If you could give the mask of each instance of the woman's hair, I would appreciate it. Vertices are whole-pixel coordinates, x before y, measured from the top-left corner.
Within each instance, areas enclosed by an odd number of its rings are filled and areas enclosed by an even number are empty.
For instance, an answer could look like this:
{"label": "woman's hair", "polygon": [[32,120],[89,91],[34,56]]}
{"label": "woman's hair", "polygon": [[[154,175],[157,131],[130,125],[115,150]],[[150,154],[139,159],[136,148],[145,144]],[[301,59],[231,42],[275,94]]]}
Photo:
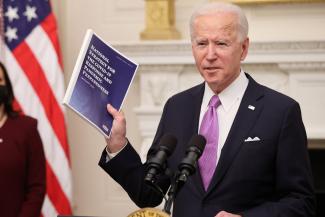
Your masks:
{"label": "woman's hair", "polygon": [[193,40],[194,36],[194,22],[195,20],[198,16],[216,14],[214,13],[223,12],[228,12],[232,13],[236,15],[238,19],[237,22],[239,32],[239,40],[242,41],[246,39],[248,35],[248,28],[249,28],[247,19],[245,14],[242,9],[238,6],[230,3],[222,2],[217,2],[213,3],[210,3],[204,4],[197,8],[196,9],[192,14],[191,18],[190,19],[190,32],[191,40]]}
{"label": "woman's hair", "polygon": [[17,116],[19,113],[19,111],[14,110],[13,106],[14,96],[12,85],[7,71],[6,68],[2,62],[0,62],[0,68],[2,69],[4,76],[5,82],[5,86],[7,90],[8,94],[8,96],[5,101],[4,104],[5,112],[11,117]]}

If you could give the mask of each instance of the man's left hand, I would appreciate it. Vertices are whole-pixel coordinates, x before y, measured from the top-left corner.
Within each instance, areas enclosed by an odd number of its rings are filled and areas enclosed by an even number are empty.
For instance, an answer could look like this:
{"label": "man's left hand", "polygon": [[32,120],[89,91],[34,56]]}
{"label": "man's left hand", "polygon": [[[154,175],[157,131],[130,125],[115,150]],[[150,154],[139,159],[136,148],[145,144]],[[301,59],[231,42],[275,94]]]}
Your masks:
{"label": "man's left hand", "polygon": [[229,213],[225,211],[222,211],[218,213],[215,217],[242,217],[240,215]]}

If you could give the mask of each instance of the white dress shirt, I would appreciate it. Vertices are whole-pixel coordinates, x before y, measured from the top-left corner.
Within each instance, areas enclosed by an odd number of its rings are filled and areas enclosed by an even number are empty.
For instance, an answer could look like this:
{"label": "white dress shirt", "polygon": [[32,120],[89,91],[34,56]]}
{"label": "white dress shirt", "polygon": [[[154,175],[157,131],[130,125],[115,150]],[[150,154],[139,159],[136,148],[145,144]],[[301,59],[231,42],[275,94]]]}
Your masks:
{"label": "white dress shirt", "polygon": [[[220,98],[221,105],[218,106],[217,110],[219,129],[219,134],[217,154],[217,159],[216,163],[218,164],[221,152],[228,135],[233,122],[236,115],[243,96],[248,85],[248,80],[243,71],[241,71],[239,76],[225,89],[220,93],[218,94],[219,100]],[[199,125],[198,129],[199,129],[204,115],[207,110],[209,102],[211,98],[215,94],[210,88],[206,82],[205,85],[205,89],[201,106]]]}

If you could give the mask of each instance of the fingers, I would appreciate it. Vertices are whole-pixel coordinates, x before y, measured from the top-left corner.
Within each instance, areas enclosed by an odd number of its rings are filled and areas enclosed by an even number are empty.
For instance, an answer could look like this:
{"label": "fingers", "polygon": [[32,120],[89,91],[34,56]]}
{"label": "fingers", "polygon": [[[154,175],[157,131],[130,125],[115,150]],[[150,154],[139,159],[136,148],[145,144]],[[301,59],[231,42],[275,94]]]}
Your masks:
{"label": "fingers", "polygon": [[115,109],[111,104],[107,104],[107,110],[115,119],[115,116],[119,115],[118,114],[118,110]]}
{"label": "fingers", "polygon": [[107,144],[107,147],[109,151],[114,153],[114,152],[118,151],[123,147],[124,147],[127,141],[126,138],[126,121],[123,112],[121,112],[115,109],[112,105],[108,104],[107,106],[107,110],[113,117],[113,123],[110,137],[106,140]]}

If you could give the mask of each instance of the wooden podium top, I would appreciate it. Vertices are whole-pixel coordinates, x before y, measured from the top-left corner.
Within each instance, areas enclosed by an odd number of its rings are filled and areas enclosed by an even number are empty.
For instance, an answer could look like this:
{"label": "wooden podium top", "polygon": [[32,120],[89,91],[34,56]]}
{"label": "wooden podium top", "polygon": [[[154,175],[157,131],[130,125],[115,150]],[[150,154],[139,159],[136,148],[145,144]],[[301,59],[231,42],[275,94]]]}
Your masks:
{"label": "wooden podium top", "polygon": [[169,217],[171,216],[166,213],[158,209],[154,208],[144,208],[139,210],[138,210],[128,215],[127,217]]}

